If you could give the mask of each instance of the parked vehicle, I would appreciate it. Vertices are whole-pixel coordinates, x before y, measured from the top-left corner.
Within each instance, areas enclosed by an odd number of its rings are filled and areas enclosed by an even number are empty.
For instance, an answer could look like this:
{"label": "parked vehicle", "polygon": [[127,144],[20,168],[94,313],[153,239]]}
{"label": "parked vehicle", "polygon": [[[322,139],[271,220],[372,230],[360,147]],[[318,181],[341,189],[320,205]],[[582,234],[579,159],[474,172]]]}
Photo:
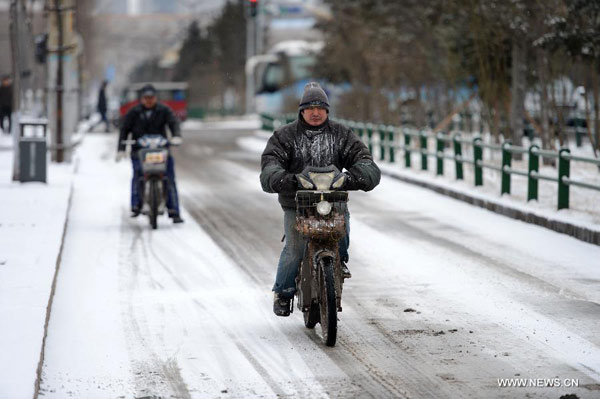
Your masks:
{"label": "parked vehicle", "polygon": [[[151,82],[156,89],[159,101],[170,107],[178,118],[183,122],[187,117],[187,96],[188,84],[184,82]],[[121,99],[121,103],[119,111],[120,118],[121,120],[130,109],[139,103],[139,91],[149,82],[135,83],[128,86],[122,91]]]}
{"label": "parked vehicle", "polygon": [[307,239],[307,245],[296,281],[297,287],[297,306],[303,312],[305,326],[312,329],[320,322],[323,337],[327,346],[335,346],[337,331],[337,313],[342,311],[341,303],[343,283],[343,277],[339,252],[339,242],[346,234],[346,219],[348,191],[335,191],[336,187],[341,187],[344,181],[344,176],[334,165],[322,168],[309,167],[297,178],[304,189],[296,192],[296,228]]}

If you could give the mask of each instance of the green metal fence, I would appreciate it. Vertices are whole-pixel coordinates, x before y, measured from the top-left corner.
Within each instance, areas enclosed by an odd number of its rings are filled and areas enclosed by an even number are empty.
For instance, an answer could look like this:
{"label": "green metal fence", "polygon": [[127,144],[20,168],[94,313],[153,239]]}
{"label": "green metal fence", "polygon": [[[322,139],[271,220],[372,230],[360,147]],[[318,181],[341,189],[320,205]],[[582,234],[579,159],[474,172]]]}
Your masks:
{"label": "green metal fence", "polygon": [[[501,175],[500,195],[511,193],[511,177],[515,175],[527,177],[527,200],[538,200],[540,180],[558,183],[557,209],[569,208],[569,190],[571,186],[600,191],[600,186],[571,178],[571,161],[575,161],[600,165],[600,159],[572,155],[569,149],[565,148],[555,151],[542,150],[535,143],[527,148],[514,146],[508,141],[498,144],[488,144],[478,135],[471,138],[464,138],[459,134],[432,133],[404,127],[399,127],[359,122],[348,120],[337,120],[353,129],[366,144],[371,152],[377,147],[380,161],[396,162],[396,151],[404,152],[404,167],[412,168],[412,154],[420,154],[420,170],[429,170],[429,158],[435,158],[435,170],[437,175],[444,175],[444,159],[454,160],[456,180],[464,180],[464,164],[472,165],[475,186],[482,186],[484,182],[484,169],[494,170]],[[297,115],[274,116],[262,114],[263,129],[272,130],[283,124],[295,120]],[[551,158],[558,161],[557,175],[552,176],[539,173],[539,158]],[[523,170],[512,168],[513,154],[519,154],[528,157],[528,170]],[[501,166],[485,161],[483,149],[501,152]],[[465,146],[472,146],[472,159],[465,156]],[[435,148],[429,148],[429,142],[435,142]]]}

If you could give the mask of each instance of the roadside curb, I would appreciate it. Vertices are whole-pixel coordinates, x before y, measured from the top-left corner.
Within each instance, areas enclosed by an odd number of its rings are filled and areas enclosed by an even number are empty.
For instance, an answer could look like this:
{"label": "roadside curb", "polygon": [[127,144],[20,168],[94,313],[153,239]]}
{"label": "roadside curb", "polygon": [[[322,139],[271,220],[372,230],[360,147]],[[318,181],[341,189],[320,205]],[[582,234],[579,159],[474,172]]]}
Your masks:
{"label": "roadside curb", "polygon": [[[56,290],[57,281],[63,252],[65,239],[67,231],[70,213],[72,205],[72,201],[74,190],[74,181],[78,171],[80,159],[75,157],[74,160],[73,171],[70,184],[68,202],[62,232],[59,249],[55,264],[55,268],[48,300],[46,307],[46,314],[44,323],[42,343],[40,350],[40,355],[36,372],[36,379],[34,383],[34,394],[33,399],[38,399],[40,395],[40,389],[42,378],[42,373],[45,356],[45,348],[48,331],[49,322],[51,315],[53,301]],[[76,143],[73,147],[78,146],[83,140],[84,136],[83,132],[76,132],[77,139]]]}
{"label": "roadside curb", "polygon": [[[74,189],[74,182],[71,180],[68,203],[66,213],[58,256],[57,257],[55,266],[55,270],[52,282],[51,289],[46,309],[46,313],[42,343],[39,360],[36,373],[36,380],[34,386],[34,399],[39,397],[39,392],[42,376],[42,372],[44,360],[45,348],[46,340],[48,332],[48,328],[53,300],[56,289],[58,274],[60,267],[69,217]],[[74,174],[77,173],[77,165],[76,163]]]}
{"label": "roadside curb", "polygon": [[585,242],[596,245],[600,245],[600,231],[577,225],[572,223],[550,219],[550,218],[516,208],[494,201],[469,195],[463,192],[440,186],[424,181],[406,176],[401,175],[385,170],[381,170],[382,174],[400,181],[422,187],[450,197],[491,211],[514,219],[533,224],[550,229],[556,232],[568,235]]}

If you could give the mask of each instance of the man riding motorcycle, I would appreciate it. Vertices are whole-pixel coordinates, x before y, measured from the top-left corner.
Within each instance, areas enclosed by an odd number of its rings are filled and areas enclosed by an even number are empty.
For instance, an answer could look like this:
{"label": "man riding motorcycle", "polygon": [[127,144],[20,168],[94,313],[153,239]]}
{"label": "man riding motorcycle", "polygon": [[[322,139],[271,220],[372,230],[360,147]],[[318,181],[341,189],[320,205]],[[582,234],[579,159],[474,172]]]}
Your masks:
{"label": "man riding motorcycle", "polygon": [[[295,278],[304,253],[305,241],[295,227],[296,212],[295,196],[298,186],[296,175],[301,173],[306,166],[323,167],[334,164],[340,171],[345,170],[345,182],[340,189],[370,191],[380,182],[380,170],[374,162],[369,150],[350,128],[328,119],[329,101],[325,92],[317,83],[312,82],[306,85],[300,102],[298,119],[276,130],[270,138],[262,155],[260,181],[264,191],[270,193],[278,193],[278,200],[284,211],[285,244],[280,256],[274,287],[274,313],[279,316],[289,316],[291,310],[290,302],[296,290]],[[345,214],[347,234],[340,242],[339,251],[345,279],[352,276],[347,268],[349,240],[349,214]]]}
{"label": "man riding motorcycle", "polygon": [[[125,146],[123,142],[131,132],[133,141],[147,134],[158,134],[168,138],[166,128],[168,126],[172,136],[170,142],[175,145],[181,144],[179,123],[172,110],[158,101],[156,89],[150,84],[143,87],[140,92],[140,103],[132,108],[125,116],[121,125],[118,146],[117,161],[125,157]],[[140,214],[143,203],[143,194],[140,190],[140,179],[142,171],[141,161],[138,156],[139,147],[136,143],[132,147],[131,158],[133,169],[133,173],[131,189],[131,216],[136,217]],[[184,222],[180,215],[178,197],[175,179],[175,168],[173,156],[169,155],[167,161],[167,171],[168,181],[166,205],[168,209],[168,213],[175,224]]]}

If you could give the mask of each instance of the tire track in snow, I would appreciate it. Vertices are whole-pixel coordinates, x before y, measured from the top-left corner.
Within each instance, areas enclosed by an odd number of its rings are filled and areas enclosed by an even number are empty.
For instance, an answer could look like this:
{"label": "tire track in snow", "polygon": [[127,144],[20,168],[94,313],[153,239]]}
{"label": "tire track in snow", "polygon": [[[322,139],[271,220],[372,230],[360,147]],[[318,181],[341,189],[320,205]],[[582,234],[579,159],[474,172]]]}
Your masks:
{"label": "tire track in snow", "polygon": [[[210,312],[208,308],[197,299],[191,300],[202,310],[204,314],[209,316],[215,325],[218,325],[221,330],[234,342],[237,348],[254,368],[276,395],[281,396],[287,396],[285,389],[281,386],[271,377],[267,371],[246,348],[239,343],[232,331]],[[150,245],[150,251],[153,257],[157,262],[167,273],[176,285],[185,292],[190,292],[190,287],[180,278],[177,275],[160,256],[154,248]],[[174,375],[179,378],[181,377],[178,373]],[[253,277],[251,274],[249,277]]]}
{"label": "tire track in snow", "polygon": [[[125,314],[122,315],[124,326],[130,326],[125,332],[130,337],[128,347],[131,359],[136,359],[140,355],[136,352],[140,349],[148,360],[133,360],[132,367],[137,392],[136,397],[140,397],[162,393],[174,398],[191,399],[191,396],[180,374],[176,359],[173,357],[163,360],[147,337],[153,336],[147,328],[148,324],[143,311],[137,313],[134,307],[134,297],[136,290],[140,288],[140,277],[147,277],[153,289],[163,290],[165,286],[152,277],[152,272],[149,262],[149,255],[152,251],[151,246],[149,251],[144,237],[144,233],[139,225],[133,225],[124,210],[122,217],[121,232],[121,243],[119,259],[128,259],[121,266],[121,281],[124,286],[127,297]],[[128,238],[132,227],[133,235],[129,242]],[[170,389],[164,387],[166,381]],[[131,273],[127,273],[128,268],[131,268]]]}
{"label": "tire track in snow", "polygon": [[[282,397],[290,396],[290,392],[294,392],[302,397],[308,396],[315,397],[325,397],[319,385],[314,385],[309,388],[303,382],[301,377],[283,384],[273,377],[273,372],[266,369],[252,351],[240,344],[243,340],[238,337],[233,329],[222,321],[222,317],[217,317],[214,310],[208,308],[197,299],[192,298],[192,302],[199,307],[203,316],[210,318],[212,326],[216,326],[216,330],[227,337],[229,341],[235,344],[239,351],[247,360],[249,364],[270,388],[273,393]],[[163,254],[169,254],[163,251],[163,245],[169,245],[162,242],[153,245],[145,240],[136,240],[138,248],[130,253],[138,253],[142,255],[134,255],[130,262],[134,263],[134,269],[139,269],[140,262],[149,270],[144,270],[144,277],[152,282],[156,281],[152,276],[151,263],[164,270],[169,279],[183,292],[189,293],[195,281],[207,277],[202,275],[203,268],[188,267],[189,261],[187,264],[179,263],[186,269],[177,269],[177,274],[171,264],[178,261],[172,259],[167,263],[163,258]],[[136,337],[146,348],[150,352],[154,352],[148,346],[140,325],[147,325],[137,316],[140,321],[134,327],[138,333]],[[182,245],[187,248],[188,244],[184,241],[178,240],[176,230],[172,235],[168,230],[160,232],[168,235],[168,240],[177,241],[177,245]],[[219,284],[226,284],[224,280],[220,279],[217,273],[216,278]],[[194,249],[190,260],[197,256],[198,250]],[[162,280],[161,290],[169,288],[164,285],[167,281]],[[152,284],[151,287],[156,289],[158,285]],[[187,276],[187,280],[178,276]],[[173,314],[177,313],[177,309],[173,309]],[[235,366],[231,365],[233,374]],[[128,301],[133,304],[133,298]],[[258,349],[253,345],[253,350]],[[280,331],[279,335],[284,336]]]}

